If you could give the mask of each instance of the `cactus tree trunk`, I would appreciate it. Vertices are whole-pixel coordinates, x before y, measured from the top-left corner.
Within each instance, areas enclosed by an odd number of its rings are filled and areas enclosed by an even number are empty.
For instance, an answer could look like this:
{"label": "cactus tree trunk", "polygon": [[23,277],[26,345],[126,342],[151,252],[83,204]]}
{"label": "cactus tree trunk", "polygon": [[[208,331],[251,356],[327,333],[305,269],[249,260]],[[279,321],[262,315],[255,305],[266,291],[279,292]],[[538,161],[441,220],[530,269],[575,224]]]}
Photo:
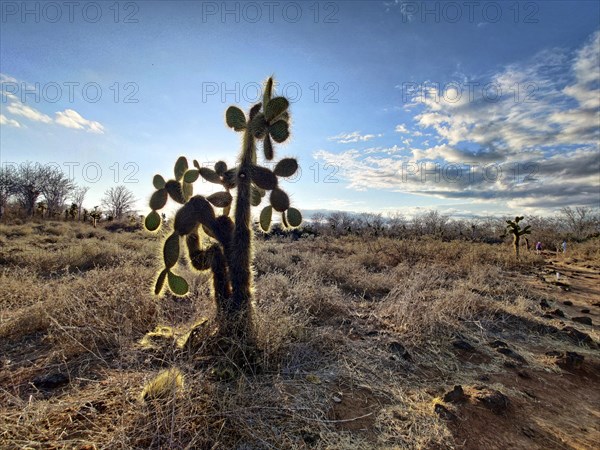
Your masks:
{"label": "cactus tree trunk", "polygon": [[223,302],[219,316],[223,333],[249,339],[252,335],[252,296],[251,292],[252,288],[251,260],[252,254],[251,204],[250,199],[250,171],[252,163],[256,158],[255,142],[253,137],[247,129],[244,135],[244,142],[242,152],[240,156],[237,184],[237,195],[235,207],[235,224],[232,241],[234,244],[224,248],[229,269],[232,291],[231,297]]}

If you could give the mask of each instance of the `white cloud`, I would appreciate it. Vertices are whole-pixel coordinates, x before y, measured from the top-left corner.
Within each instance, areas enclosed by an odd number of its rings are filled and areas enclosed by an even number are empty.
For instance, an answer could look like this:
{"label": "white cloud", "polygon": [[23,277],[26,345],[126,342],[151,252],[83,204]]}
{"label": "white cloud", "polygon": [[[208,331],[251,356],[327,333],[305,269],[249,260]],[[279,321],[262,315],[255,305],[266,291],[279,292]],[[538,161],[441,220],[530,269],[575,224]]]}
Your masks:
{"label": "white cloud", "polygon": [[31,107],[22,103],[17,102],[13,102],[5,109],[12,114],[24,117],[32,121],[46,123],[50,123],[53,121],[50,117]]}
{"label": "white cloud", "polygon": [[77,112],[71,109],[67,109],[61,112],[56,112],[56,117],[55,122],[60,125],[69,128],[79,129],[94,133],[102,134],[104,131],[103,125],[96,121],[91,121],[84,118]]}
{"label": "white cloud", "polygon": [[0,125],[12,126],[17,128],[21,127],[20,123],[17,121],[13,119],[11,119],[2,114],[0,114]]}
{"label": "white cloud", "polygon": [[346,143],[365,142],[377,137],[381,137],[383,134],[374,135],[376,134],[369,134],[361,135],[359,131],[355,131],[350,133],[341,133],[335,136],[330,137],[326,140],[333,141],[344,144]]}
{"label": "white cloud", "polygon": [[[431,130],[433,147],[426,140],[421,147],[413,144],[410,153],[354,150],[338,153],[322,150],[314,154],[315,158],[340,166],[340,176],[348,181],[348,188],[358,190],[381,189],[473,202],[490,202],[506,208],[523,208],[538,211],[542,209],[550,210],[566,205],[597,205],[600,201],[600,126],[600,32],[596,32],[575,52],[557,49],[548,49],[530,59],[527,63],[513,64],[484,80],[477,80],[481,87],[490,82],[502,89],[502,95],[494,102],[479,94],[470,99],[467,91],[459,101],[450,102],[440,93],[428,92],[424,98],[414,100],[421,110],[414,117],[420,128]],[[415,135],[403,123],[395,131]]]}
{"label": "white cloud", "polygon": [[406,127],[405,124],[400,124],[395,127],[395,131],[399,133],[402,133],[406,134],[410,132],[409,131]]}

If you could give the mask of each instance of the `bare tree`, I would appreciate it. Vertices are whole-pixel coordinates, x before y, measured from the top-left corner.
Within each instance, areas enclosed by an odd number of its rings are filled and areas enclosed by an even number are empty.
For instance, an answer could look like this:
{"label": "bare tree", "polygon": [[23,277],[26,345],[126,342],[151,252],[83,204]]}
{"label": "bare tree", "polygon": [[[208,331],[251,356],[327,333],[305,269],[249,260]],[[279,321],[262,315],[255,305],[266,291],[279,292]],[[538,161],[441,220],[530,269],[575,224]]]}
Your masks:
{"label": "bare tree", "polygon": [[65,206],[66,199],[74,189],[74,185],[63,172],[59,167],[45,166],[43,170],[42,182],[40,186],[40,191],[44,198],[46,199],[48,211],[48,216],[51,217],[62,211]]}
{"label": "bare tree", "polygon": [[17,176],[16,172],[14,168],[7,165],[0,168],[0,218],[1,220],[5,208],[11,196],[16,193],[16,188]]}
{"label": "bare tree", "polygon": [[122,219],[124,215],[132,211],[135,200],[133,193],[127,189],[123,184],[115,187],[112,187],[105,191],[102,203],[112,217],[118,220]]}
{"label": "bare tree", "polygon": [[78,208],[77,209],[78,220],[81,220],[81,214],[83,202],[88,191],[89,191],[89,187],[78,187],[73,190],[73,191],[71,195],[71,198]]}
{"label": "bare tree", "polygon": [[598,219],[597,215],[592,208],[579,206],[574,208],[568,207],[562,208],[561,212],[563,217],[567,224],[569,230],[577,239],[581,239],[594,232]]}
{"label": "bare tree", "polygon": [[16,171],[16,180],[15,193],[17,200],[21,206],[26,212],[29,217],[33,215],[37,200],[41,193],[42,186],[44,182],[44,167],[37,163],[33,163],[28,161],[19,165]]}

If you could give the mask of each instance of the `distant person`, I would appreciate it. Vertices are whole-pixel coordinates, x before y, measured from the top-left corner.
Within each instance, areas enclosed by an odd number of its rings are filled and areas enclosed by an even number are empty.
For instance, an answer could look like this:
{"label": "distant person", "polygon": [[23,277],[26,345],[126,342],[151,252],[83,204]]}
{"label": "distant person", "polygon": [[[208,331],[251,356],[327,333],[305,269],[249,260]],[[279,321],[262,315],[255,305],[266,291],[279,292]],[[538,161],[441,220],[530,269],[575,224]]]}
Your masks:
{"label": "distant person", "polygon": [[563,240],[562,245],[562,252],[565,253],[566,253],[567,249],[567,241],[565,240]]}
{"label": "distant person", "polygon": [[538,241],[535,246],[536,252],[539,255],[541,253],[542,249],[542,243],[539,241]]}

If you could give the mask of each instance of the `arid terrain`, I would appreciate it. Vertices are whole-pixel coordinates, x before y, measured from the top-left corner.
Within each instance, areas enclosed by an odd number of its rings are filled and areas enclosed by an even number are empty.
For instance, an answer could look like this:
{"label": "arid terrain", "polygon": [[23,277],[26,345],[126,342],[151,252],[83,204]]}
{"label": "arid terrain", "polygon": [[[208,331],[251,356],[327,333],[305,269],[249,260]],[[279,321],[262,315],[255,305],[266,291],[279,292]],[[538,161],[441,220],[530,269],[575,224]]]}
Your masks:
{"label": "arid terrain", "polygon": [[[525,252],[517,262],[510,245],[460,241],[355,236],[257,239],[254,266],[259,355],[253,369],[224,376],[213,368],[216,360],[187,354],[176,345],[196,322],[214,317],[207,275],[191,276],[190,296],[155,298],[151,292],[159,262],[160,243],[167,231],[154,235],[134,226],[43,221],[0,226],[0,443],[1,449],[159,449],[371,449],[375,448],[558,449],[600,449],[600,243],[598,238],[570,245],[567,254]],[[183,386],[156,400],[141,401],[142,390],[161,370],[175,367],[183,372]]]}

